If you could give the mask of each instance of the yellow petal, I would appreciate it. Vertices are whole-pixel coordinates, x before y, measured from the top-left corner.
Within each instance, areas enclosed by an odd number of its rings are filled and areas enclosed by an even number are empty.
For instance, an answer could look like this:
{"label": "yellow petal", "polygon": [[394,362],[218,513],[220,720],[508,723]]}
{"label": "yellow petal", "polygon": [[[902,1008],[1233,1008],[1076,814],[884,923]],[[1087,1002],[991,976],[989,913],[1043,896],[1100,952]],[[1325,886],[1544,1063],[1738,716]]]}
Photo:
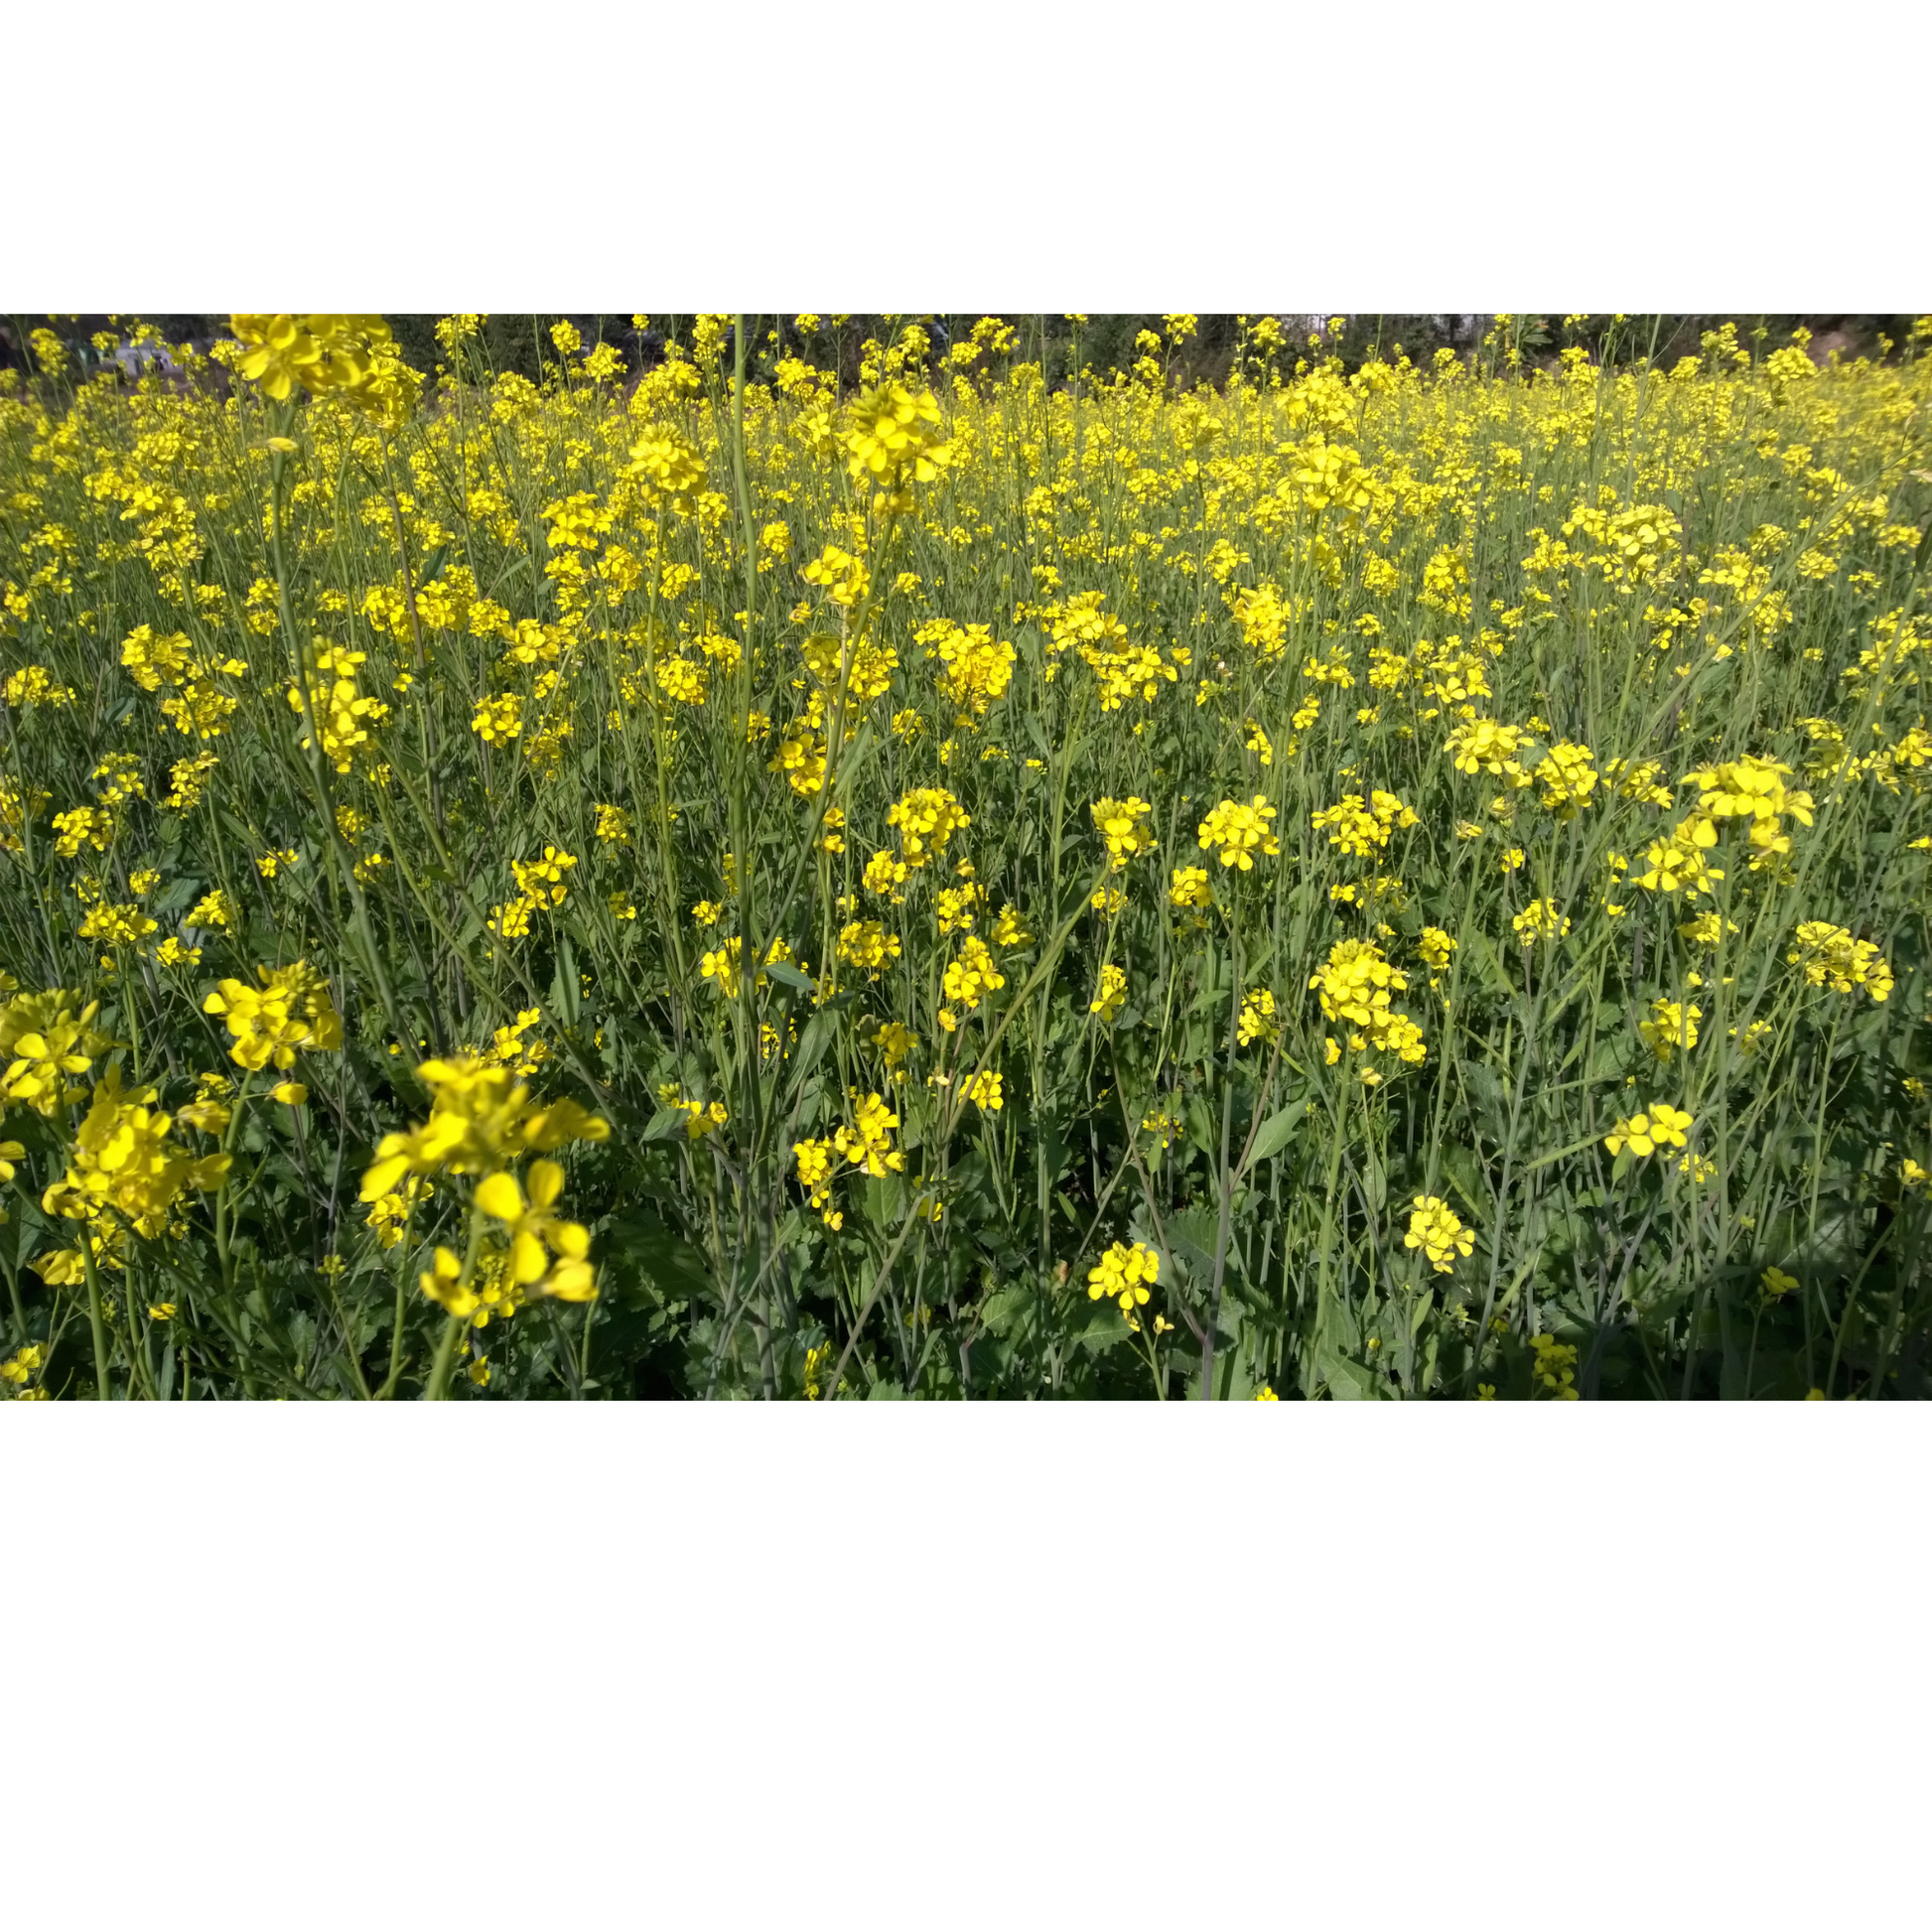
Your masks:
{"label": "yellow petal", "polygon": [[581,1303],[596,1299],[597,1293],[594,1269],[585,1261],[567,1261],[559,1264],[546,1285],[547,1291],[552,1297],[574,1303]]}
{"label": "yellow petal", "polygon": [[410,1162],[406,1155],[398,1155],[376,1162],[365,1173],[358,1197],[363,1203],[371,1202],[390,1191],[409,1170]]}
{"label": "yellow petal", "polygon": [[500,1221],[512,1222],[521,1217],[525,1210],[523,1196],[514,1177],[507,1173],[499,1172],[487,1175],[478,1186],[475,1197],[477,1206],[483,1212]]}

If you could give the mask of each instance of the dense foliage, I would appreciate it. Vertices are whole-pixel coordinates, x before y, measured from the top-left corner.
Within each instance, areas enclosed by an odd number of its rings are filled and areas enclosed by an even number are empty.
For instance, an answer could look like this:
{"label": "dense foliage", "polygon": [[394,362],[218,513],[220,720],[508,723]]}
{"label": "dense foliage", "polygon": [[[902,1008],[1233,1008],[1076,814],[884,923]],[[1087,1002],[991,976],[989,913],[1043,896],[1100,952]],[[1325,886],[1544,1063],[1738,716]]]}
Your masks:
{"label": "dense foliage", "polygon": [[1072,348],[1048,375],[997,318],[942,341],[908,322],[862,345],[856,394],[808,354],[823,326],[703,317],[640,377],[560,323],[539,379],[491,366],[480,317],[439,323],[440,378],[413,371],[378,318],[237,316],[213,366],[183,349],[180,377],[79,372],[52,334],[0,400],[0,996],[7,1389],[24,1397],[706,1395],[1922,1396],[1929,1374],[1927,923],[1932,737],[1923,710],[1932,318],[1887,361],[1831,362],[1710,331],[1697,354],[1606,370],[1581,345],[1528,372],[1521,323],[1499,317],[1474,355],[1335,357],[1245,323],[1218,389],[1175,381],[1193,319],[1167,317],[1103,379]]}

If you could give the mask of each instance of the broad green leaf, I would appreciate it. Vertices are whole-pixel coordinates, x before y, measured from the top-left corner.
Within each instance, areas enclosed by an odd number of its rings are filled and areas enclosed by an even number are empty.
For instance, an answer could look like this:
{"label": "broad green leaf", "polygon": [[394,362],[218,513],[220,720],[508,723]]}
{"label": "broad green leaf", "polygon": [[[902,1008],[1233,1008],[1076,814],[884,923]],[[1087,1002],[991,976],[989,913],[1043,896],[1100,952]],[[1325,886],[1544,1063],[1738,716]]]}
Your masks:
{"label": "broad green leaf", "polygon": [[1257,1133],[1247,1165],[1251,1168],[1279,1153],[1288,1143],[1311,1101],[1306,1095],[1272,1114]]}

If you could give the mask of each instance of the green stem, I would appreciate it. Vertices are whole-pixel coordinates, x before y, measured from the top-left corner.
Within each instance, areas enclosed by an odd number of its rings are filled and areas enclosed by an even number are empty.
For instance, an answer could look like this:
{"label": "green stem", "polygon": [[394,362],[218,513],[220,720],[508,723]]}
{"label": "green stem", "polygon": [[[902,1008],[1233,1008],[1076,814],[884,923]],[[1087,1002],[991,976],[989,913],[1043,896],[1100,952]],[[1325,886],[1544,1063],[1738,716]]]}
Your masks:
{"label": "green stem", "polygon": [[[423,1398],[427,1401],[439,1401],[447,1398],[453,1369],[458,1338],[468,1323],[467,1317],[451,1314],[439,1343]],[[484,1216],[473,1206],[468,1246],[456,1290],[459,1299],[472,1281],[484,1230]]]}
{"label": "green stem", "polygon": [[103,1306],[93,1255],[89,1228],[83,1224],[80,1238],[88,1300],[88,1311],[95,1363],[97,1398],[104,1402],[111,1400],[108,1347]]}
{"label": "green stem", "polygon": [[458,1340],[467,1323],[460,1317],[449,1315],[439,1343],[429,1379],[425,1389],[424,1400],[437,1401],[446,1399],[452,1373]]}

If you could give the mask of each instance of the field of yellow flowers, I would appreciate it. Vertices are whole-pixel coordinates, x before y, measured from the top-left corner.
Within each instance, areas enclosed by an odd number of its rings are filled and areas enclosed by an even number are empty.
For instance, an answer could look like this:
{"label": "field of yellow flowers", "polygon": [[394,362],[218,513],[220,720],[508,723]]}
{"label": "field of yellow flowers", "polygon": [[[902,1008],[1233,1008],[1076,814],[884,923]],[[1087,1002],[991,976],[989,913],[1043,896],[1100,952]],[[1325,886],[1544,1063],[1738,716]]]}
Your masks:
{"label": "field of yellow flowers", "polygon": [[1932,752],[1922,681],[1932,466],[1932,317],[1883,359],[1839,364],[1717,331],[1672,367],[1567,352],[1530,368],[1504,316],[1472,358],[1338,360],[1255,318],[1224,386],[1183,391],[1171,372],[1193,319],[1143,334],[1131,370],[1081,373],[1053,381],[997,318],[951,338],[906,319],[866,345],[856,392],[822,369],[833,319],[687,317],[646,373],[560,323],[542,382],[487,367],[477,316],[445,317],[433,379],[407,368],[377,317],[235,315],[232,339],[171,377],[81,372],[50,331],[0,394],[0,1154],[5,1392],[15,1398],[867,1396],[1875,1398],[1932,1394],[1932,1040],[1926,1033]]}

